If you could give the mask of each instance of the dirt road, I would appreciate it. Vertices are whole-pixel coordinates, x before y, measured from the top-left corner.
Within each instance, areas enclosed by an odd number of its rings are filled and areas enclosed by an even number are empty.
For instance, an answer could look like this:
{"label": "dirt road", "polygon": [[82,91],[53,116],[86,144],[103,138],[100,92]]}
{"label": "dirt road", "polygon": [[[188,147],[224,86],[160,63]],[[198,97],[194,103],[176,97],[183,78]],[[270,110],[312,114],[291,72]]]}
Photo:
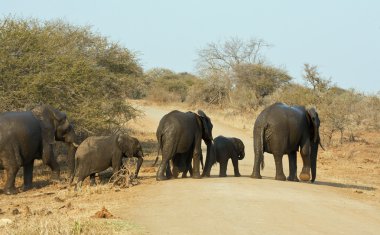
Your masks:
{"label": "dirt road", "polygon": [[[242,139],[246,147],[246,158],[239,162],[242,177],[238,178],[232,177],[223,178],[215,177],[199,179],[180,179],[158,182],[153,179],[147,180],[148,183],[130,189],[132,197],[125,203],[121,203],[120,208],[115,213],[142,227],[150,234],[379,234],[380,228],[380,207],[369,202],[359,201],[346,197],[338,192],[339,188],[318,184],[286,182],[280,182],[273,179],[275,173],[273,157],[269,155],[265,156],[266,167],[262,173],[264,179],[258,180],[247,177],[252,173],[253,160],[252,137],[251,130],[240,130],[215,121],[213,121],[214,126],[213,135],[235,136]],[[149,106],[139,106],[147,114],[133,125],[146,132],[155,132],[159,119],[171,109]],[[211,174],[215,176],[219,173],[218,166],[214,166]],[[288,176],[287,160],[284,156],[284,172]],[[232,163],[228,167],[228,174],[232,175]],[[303,165],[299,160],[298,166]],[[317,175],[317,180],[322,178]]]}

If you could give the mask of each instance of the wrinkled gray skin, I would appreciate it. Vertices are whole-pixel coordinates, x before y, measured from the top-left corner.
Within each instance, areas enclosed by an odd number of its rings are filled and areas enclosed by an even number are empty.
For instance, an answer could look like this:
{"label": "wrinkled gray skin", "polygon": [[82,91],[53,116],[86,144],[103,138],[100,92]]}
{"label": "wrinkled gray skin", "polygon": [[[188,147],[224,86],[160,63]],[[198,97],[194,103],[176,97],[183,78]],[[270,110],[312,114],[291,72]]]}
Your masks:
{"label": "wrinkled gray skin", "polygon": [[[212,130],[213,126],[210,120],[203,111],[199,110],[198,114],[191,112],[186,112],[186,113],[175,110],[165,115],[161,120],[157,129],[156,135],[158,142],[158,154],[161,149],[162,155],[162,160],[157,173],[156,179],[159,181],[169,179],[172,177],[169,161],[173,159],[173,172],[183,172],[189,169],[192,159],[193,161],[193,167],[192,178],[200,178],[200,160],[202,152],[201,147],[202,138],[208,146],[208,150],[212,140]],[[166,168],[166,176],[163,174]]]}
{"label": "wrinkled gray skin", "polygon": [[95,174],[105,170],[110,167],[112,167],[114,173],[118,172],[122,165],[122,158],[125,157],[131,158],[135,156],[138,160],[134,178],[137,177],[141,166],[143,162],[143,157],[144,157],[141,145],[137,139],[126,134],[118,134],[120,135],[106,136],[97,136],[89,137],[80,144],[75,155],[75,176],[69,181],[73,182],[74,177],[77,177],[77,186],[80,187],[84,179],[90,175],[91,185],[95,185]]}
{"label": "wrinkled gray skin", "polygon": [[60,173],[60,168],[53,152],[53,145],[56,140],[66,142],[69,147],[68,162],[73,162],[75,150],[74,141],[75,137],[75,133],[73,128],[70,124],[65,114],[47,105],[43,105],[35,108],[31,111],[21,112],[7,112],[0,114],[0,164],[6,171],[7,179],[4,188],[5,194],[13,194],[17,193],[15,186],[15,178],[20,167],[23,167],[24,175],[24,191],[32,188],[33,170],[34,159],[42,159],[43,163],[48,165],[53,170],[52,179],[58,181]]}
{"label": "wrinkled gray skin", "polygon": [[238,166],[238,160],[244,159],[245,155],[245,147],[243,143],[240,139],[236,138],[228,138],[223,136],[219,136],[214,139],[211,149],[211,153],[206,158],[206,162],[205,169],[201,175],[210,176],[211,166],[217,162],[218,162],[220,167],[219,176],[221,177],[225,177],[228,175],[226,174],[227,168],[228,160],[231,159],[233,164],[234,170],[234,177],[241,177]]}
{"label": "wrinkled gray skin", "polygon": [[256,120],[253,133],[254,137],[254,146],[255,158],[253,170],[251,177],[256,178],[261,178],[260,171],[260,163],[262,169],[264,166],[264,152],[270,153],[274,155],[276,170],[275,180],[286,180],[285,176],[283,172],[282,159],[283,154],[287,154],[289,158],[289,181],[299,181],[297,177],[297,151],[300,151],[303,162],[302,172],[300,174],[300,179],[306,181],[310,180],[310,168],[311,170],[311,181],[314,182],[316,177],[316,163],[318,148],[320,141],[319,133],[320,121],[317,113],[314,108],[306,110],[304,106],[289,106],[282,103],[275,103],[262,111]]}

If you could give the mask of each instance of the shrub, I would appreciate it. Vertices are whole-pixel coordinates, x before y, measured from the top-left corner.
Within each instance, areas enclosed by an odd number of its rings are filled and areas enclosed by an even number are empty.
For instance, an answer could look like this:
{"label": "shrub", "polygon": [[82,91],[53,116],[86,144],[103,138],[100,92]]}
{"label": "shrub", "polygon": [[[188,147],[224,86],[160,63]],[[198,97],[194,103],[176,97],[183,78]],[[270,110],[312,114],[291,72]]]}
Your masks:
{"label": "shrub", "polygon": [[0,21],[0,111],[19,110],[25,110],[39,104],[46,103],[66,112],[71,120],[75,123],[77,131],[85,135],[105,133],[121,128],[123,123],[136,115],[136,110],[124,101],[126,96],[125,88],[142,75],[142,69],[133,53],[117,44],[110,42],[105,38],[92,32],[89,27],[79,27],[70,25],[61,21],[50,21],[42,22],[32,19],[18,19],[7,17]]}

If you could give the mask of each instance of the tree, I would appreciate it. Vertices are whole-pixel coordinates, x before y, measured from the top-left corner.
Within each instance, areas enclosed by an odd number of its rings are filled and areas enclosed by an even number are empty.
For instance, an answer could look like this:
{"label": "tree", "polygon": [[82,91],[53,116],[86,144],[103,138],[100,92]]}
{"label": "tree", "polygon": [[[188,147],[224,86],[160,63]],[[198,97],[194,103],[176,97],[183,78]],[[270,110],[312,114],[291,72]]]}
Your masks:
{"label": "tree", "polygon": [[142,76],[142,69],[133,53],[127,49],[117,44],[109,42],[106,38],[93,33],[89,27],[79,27],[70,25],[62,21],[50,21],[42,22],[32,19],[17,19],[9,17],[0,21],[0,111],[29,109],[39,104],[46,103],[66,112],[68,116],[75,124],[76,131],[84,135],[108,133],[112,131],[123,127],[124,123],[136,115],[136,110],[125,102],[127,82]]}
{"label": "tree", "polygon": [[259,102],[265,97],[272,94],[275,90],[288,83],[291,79],[287,72],[281,69],[261,64],[241,64],[235,67],[236,81],[236,88],[238,93],[240,93],[244,90],[250,90],[255,94],[256,98]]}
{"label": "tree", "polygon": [[263,59],[262,52],[263,48],[270,46],[264,40],[258,39],[250,39],[246,41],[235,37],[225,41],[221,43],[210,43],[204,48],[198,51],[199,58],[198,61],[198,67],[201,72],[208,73],[214,71],[222,71],[226,72],[234,70],[235,66],[242,64],[259,64],[263,63]]}
{"label": "tree", "polygon": [[176,73],[168,69],[160,68],[154,68],[146,72],[145,76],[148,88],[147,91],[149,98],[156,101],[167,102],[171,101],[174,102],[183,102],[187,100],[189,90],[194,84],[198,82],[199,78],[187,72],[181,73]]}
{"label": "tree", "polygon": [[303,77],[307,84],[311,86],[314,92],[323,92],[327,89],[329,88],[331,81],[327,79],[323,79],[318,71],[318,67],[316,66],[312,66],[306,63],[305,65],[304,63],[304,72]]}

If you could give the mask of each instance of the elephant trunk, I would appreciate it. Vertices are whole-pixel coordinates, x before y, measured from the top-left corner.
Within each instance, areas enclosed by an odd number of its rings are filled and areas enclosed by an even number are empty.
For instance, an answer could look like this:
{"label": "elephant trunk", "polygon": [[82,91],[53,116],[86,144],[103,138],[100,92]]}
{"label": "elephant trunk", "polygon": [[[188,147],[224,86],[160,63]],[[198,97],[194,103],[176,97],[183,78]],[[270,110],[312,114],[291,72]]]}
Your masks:
{"label": "elephant trunk", "polygon": [[69,170],[69,178],[73,177],[75,168],[75,155],[77,148],[74,144],[75,143],[67,143],[68,152],[67,153],[67,162]]}
{"label": "elephant trunk", "polygon": [[245,152],[244,151],[238,156],[238,160],[243,160],[245,156]]}
{"label": "elephant trunk", "polygon": [[216,158],[215,147],[213,141],[212,141],[208,143],[207,144],[207,151],[205,165],[202,174],[202,176],[210,176],[210,173],[212,165],[216,163]]}
{"label": "elephant trunk", "polygon": [[320,141],[318,136],[317,141],[318,142],[312,143],[311,148],[311,166],[311,182],[314,182],[316,178],[317,159],[318,147],[319,141]]}
{"label": "elephant trunk", "polygon": [[142,151],[143,150],[139,151],[138,155],[138,159],[136,167],[135,176],[133,177],[137,178],[139,171],[142,165],[143,161],[143,159],[144,155]]}

